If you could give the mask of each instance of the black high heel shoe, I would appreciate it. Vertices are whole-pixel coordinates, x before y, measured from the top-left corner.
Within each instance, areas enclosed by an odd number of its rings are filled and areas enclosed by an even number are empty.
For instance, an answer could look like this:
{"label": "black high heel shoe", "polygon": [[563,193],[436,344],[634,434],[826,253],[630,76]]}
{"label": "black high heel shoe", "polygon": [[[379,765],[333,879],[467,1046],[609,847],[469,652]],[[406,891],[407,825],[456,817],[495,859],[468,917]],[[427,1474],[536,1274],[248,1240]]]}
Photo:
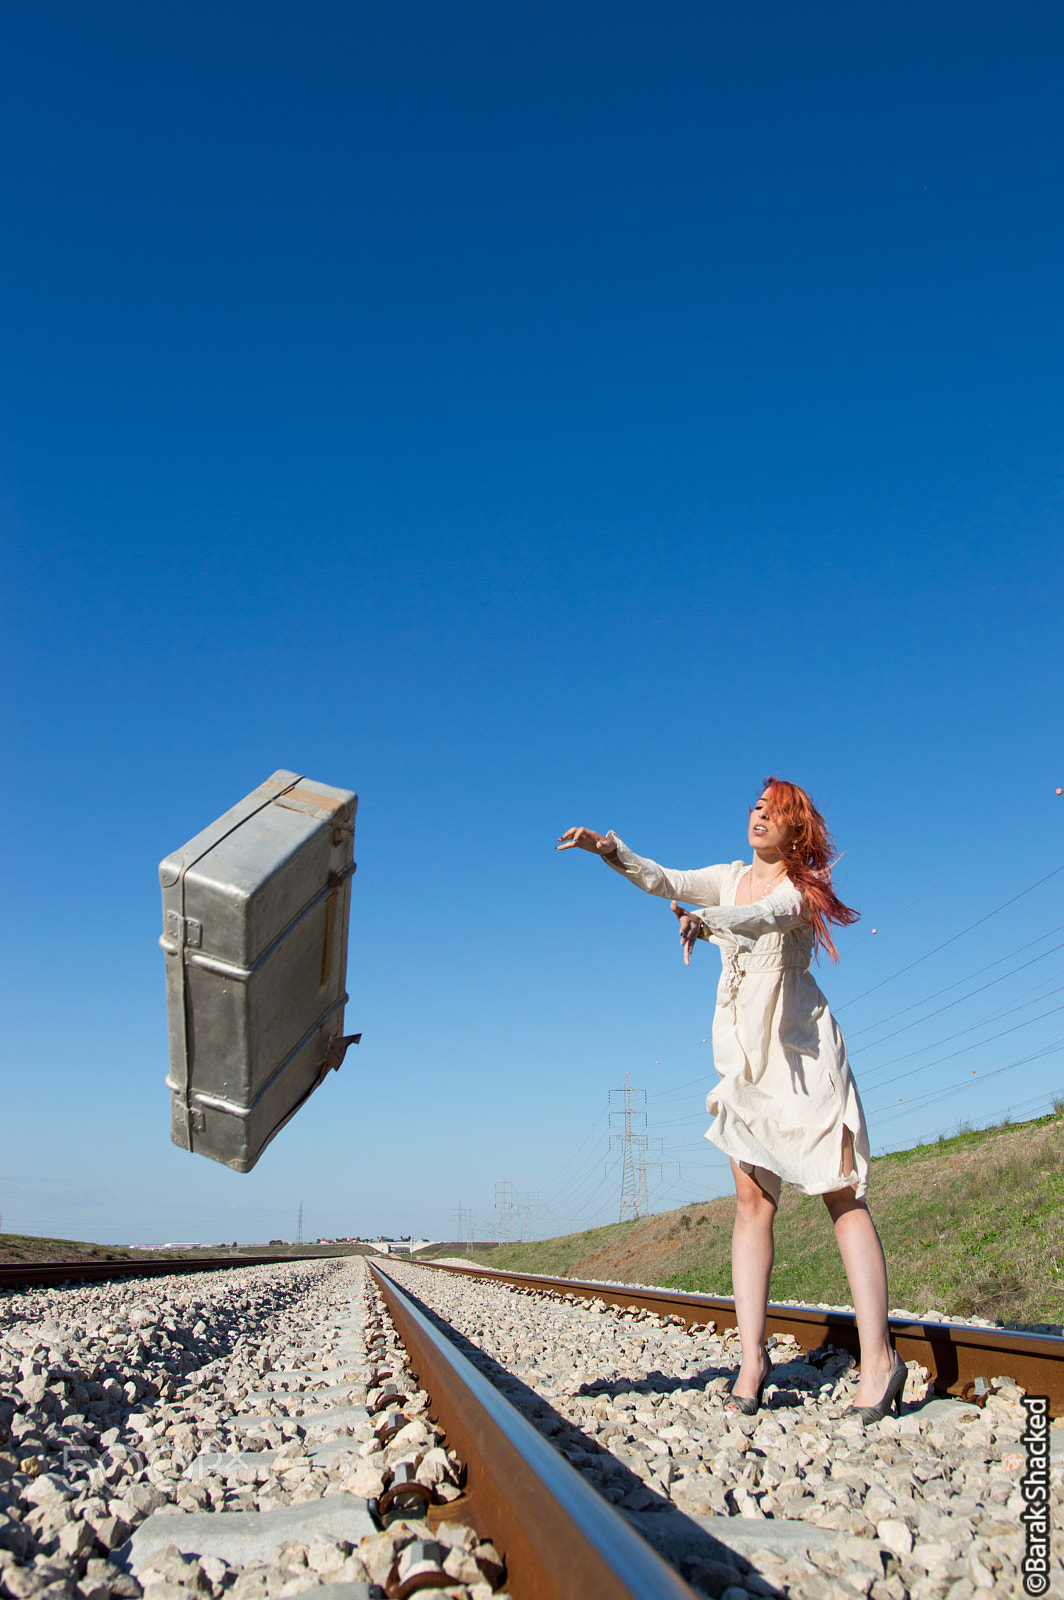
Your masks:
{"label": "black high heel shoe", "polygon": [[882,1399],[877,1405],[865,1407],[851,1406],[842,1414],[846,1417],[858,1416],[866,1426],[881,1421],[893,1407],[897,1415],[901,1416],[902,1402],[902,1395],[908,1374],[906,1365],[895,1352],[893,1354],[893,1364],[890,1377]]}
{"label": "black high heel shoe", "polygon": [[765,1373],[757,1389],[756,1398],[749,1398],[736,1395],[729,1390],[729,1398],[726,1404],[736,1406],[743,1416],[754,1416],[760,1408],[765,1388],[771,1376],[773,1365],[765,1347],[761,1346],[762,1353],[767,1364]]}

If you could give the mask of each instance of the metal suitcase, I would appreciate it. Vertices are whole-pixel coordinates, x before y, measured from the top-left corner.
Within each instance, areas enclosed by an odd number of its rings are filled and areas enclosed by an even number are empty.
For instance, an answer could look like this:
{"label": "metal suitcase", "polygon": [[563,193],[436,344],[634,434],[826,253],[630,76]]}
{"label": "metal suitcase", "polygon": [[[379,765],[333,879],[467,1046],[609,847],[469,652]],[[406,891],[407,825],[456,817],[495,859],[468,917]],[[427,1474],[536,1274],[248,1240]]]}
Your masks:
{"label": "metal suitcase", "polygon": [[361,1036],[343,1036],[347,947],[356,795],[282,770],[160,864],[166,964],[173,1143],[242,1172],[251,1171],[265,1147]]}

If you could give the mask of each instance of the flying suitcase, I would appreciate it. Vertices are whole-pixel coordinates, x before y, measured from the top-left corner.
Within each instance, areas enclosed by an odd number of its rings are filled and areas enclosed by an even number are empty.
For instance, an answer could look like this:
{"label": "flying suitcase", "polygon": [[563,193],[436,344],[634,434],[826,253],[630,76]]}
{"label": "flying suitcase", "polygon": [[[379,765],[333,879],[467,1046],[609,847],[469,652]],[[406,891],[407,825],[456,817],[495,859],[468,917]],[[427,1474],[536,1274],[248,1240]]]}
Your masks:
{"label": "flying suitcase", "polygon": [[361,1036],[343,1035],[347,949],[356,795],[282,769],[160,865],[170,1047],[171,1137],[175,1144],[245,1173],[251,1170],[266,1146]]}

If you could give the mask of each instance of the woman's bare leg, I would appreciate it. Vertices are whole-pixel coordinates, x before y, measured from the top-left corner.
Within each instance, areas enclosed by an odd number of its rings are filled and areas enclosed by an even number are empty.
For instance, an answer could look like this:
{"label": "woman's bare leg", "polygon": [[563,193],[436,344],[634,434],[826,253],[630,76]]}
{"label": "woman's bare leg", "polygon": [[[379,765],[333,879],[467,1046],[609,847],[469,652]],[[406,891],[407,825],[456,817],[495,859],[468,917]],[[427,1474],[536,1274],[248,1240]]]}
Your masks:
{"label": "woman's bare leg", "polygon": [[852,1294],[861,1349],[860,1380],[854,1403],[860,1406],[874,1406],[882,1400],[892,1368],[893,1358],[887,1319],[888,1297],[885,1258],[878,1234],[865,1202],[857,1199],[851,1186],[823,1196],[835,1227],[836,1237]]}
{"label": "woman's bare leg", "polygon": [[737,1323],[742,1344],[742,1365],[733,1392],[745,1398],[754,1399],[764,1374],[764,1357],[762,1351],[765,1338],[768,1290],[774,1255],[773,1227],[776,1205],[760,1186],[732,1159],[731,1166],[736,1188],[737,1204],[732,1243],[732,1271]]}

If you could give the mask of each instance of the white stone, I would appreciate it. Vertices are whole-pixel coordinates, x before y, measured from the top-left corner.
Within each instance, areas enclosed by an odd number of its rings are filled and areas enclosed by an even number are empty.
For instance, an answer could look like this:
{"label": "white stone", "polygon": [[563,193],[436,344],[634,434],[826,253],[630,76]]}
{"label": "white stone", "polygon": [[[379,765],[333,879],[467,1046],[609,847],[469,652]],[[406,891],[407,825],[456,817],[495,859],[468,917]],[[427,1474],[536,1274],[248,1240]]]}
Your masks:
{"label": "white stone", "polygon": [[891,1552],[900,1558],[906,1558],[913,1549],[913,1540],[911,1532],[904,1522],[893,1519],[884,1519],[877,1522],[876,1529],[878,1537]]}

